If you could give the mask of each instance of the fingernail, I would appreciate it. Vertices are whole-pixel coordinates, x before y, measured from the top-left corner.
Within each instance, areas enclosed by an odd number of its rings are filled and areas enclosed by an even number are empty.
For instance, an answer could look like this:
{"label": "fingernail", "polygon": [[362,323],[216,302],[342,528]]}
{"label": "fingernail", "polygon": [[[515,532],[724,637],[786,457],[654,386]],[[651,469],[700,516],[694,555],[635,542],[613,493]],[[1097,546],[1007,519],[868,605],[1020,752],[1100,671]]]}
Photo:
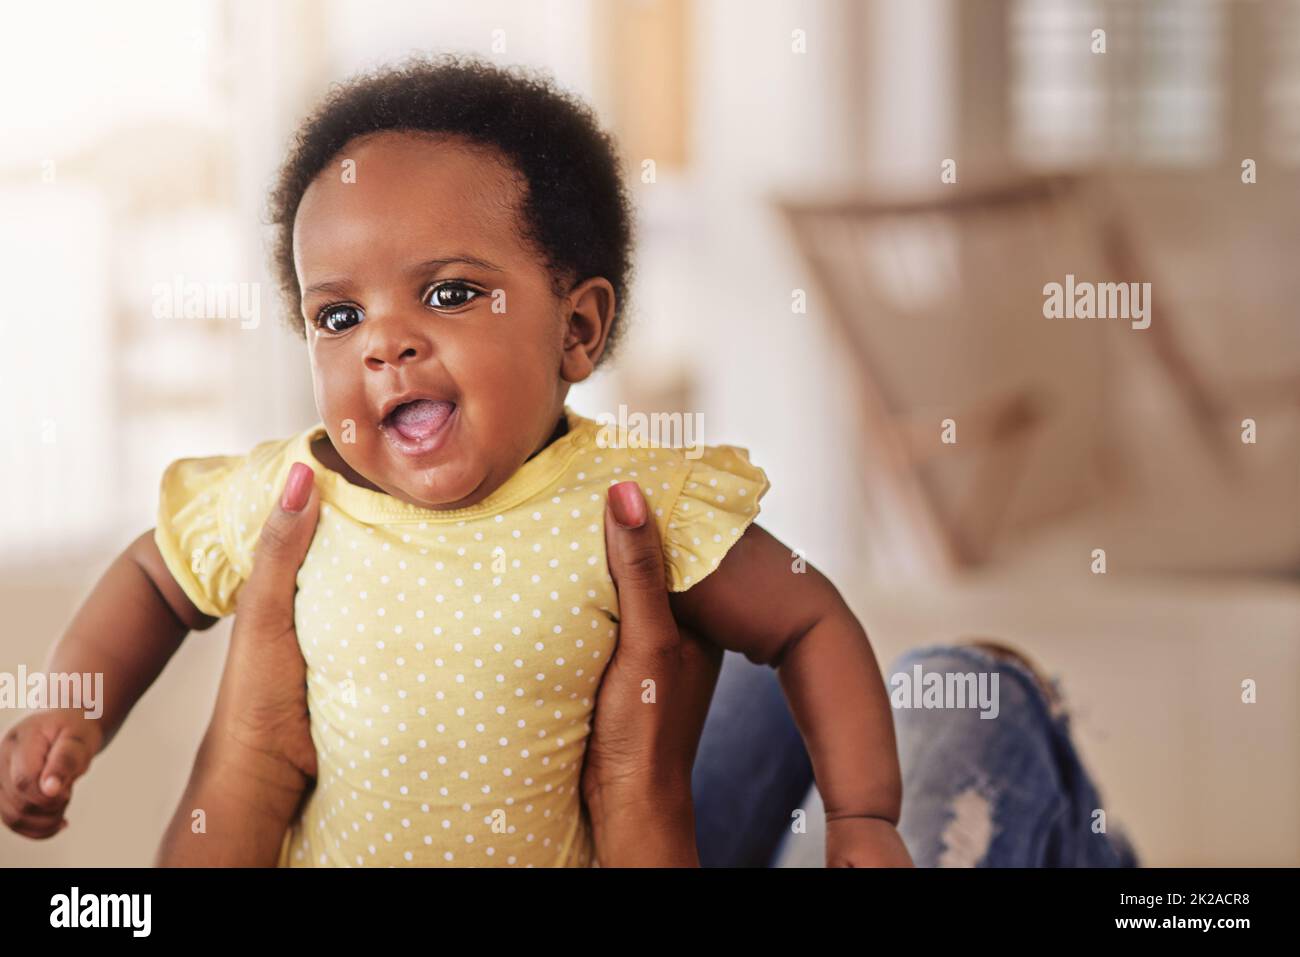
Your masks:
{"label": "fingernail", "polygon": [[303,463],[297,462],[292,465],[282,496],[281,506],[284,511],[294,513],[300,511],[305,505],[309,497],[314,477],[314,473],[310,467]]}
{"label": "fingernail", "polygon": [[51,796],[58,794],[62,786],[62,780],[56,775],[47,775],[42,782],[42,789],[46,795]]}
{"label": "fingernail", "polygon": [[614,516],[619,525],[625,528],[640,528],[647,519],[646,505],[636,481],[626,481],[610,486],[609,498]]}

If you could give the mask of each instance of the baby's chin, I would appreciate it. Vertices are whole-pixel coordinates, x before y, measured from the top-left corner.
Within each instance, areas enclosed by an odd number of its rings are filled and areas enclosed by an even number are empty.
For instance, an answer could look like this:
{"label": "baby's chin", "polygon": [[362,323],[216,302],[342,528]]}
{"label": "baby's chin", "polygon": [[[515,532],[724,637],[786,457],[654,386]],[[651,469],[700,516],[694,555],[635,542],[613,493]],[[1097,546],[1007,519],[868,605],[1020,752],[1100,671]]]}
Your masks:
{"label": "baby's chin", "polygon": [[420,508],[442,510],[469,507],[487,497],[494,488],[486,473],[457,464],[449,463],[432,468],[418,469],[410,466],[390,468],[384,484],[385,491],[397,499]]}

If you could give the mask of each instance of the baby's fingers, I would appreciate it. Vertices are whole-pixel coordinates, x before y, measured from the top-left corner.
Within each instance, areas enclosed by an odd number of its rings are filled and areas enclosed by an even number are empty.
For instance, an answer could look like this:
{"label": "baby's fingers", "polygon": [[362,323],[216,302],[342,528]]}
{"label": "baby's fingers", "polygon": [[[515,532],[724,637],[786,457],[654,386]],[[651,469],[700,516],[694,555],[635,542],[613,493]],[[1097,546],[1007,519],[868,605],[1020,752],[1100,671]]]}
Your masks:
{"label": "baby's fingers", "polygon": [[68,798],[67,792],[73,782],[85,773],[94,755],[92,743],[74,730],[63,728],[50,749],[40,776],[39,788],[42,795],[50,799]]}
{"label": "baby's fingers", "polygon": [[50,837],[60,832],[68,823],[62,818],[66,802],[61,800],[55,808],[41,808],[17,798],[9,791],[0,791],[0,820],[14,832],[33,839],[41,839]]}
{"label": "baby's fingers", "polygon": [[48,739],[34,727],[15,728],[8,739],[9,747],[7,774],[8,791],[15,803],[26,804],[44,808],[52,807],[59,799],[57,794],[53,797],[43,794],[38,783],[50,749]]}

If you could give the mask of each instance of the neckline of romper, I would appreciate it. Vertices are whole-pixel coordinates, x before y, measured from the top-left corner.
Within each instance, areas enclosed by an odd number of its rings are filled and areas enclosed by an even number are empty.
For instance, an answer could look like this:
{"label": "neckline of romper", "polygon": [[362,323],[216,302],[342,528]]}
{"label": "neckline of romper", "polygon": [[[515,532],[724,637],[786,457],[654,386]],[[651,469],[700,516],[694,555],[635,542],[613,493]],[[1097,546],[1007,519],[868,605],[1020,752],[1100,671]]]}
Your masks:
{"label": "neckline of romper", "polygon": [[334,505],[358,520],[379,523],[421,522],[444,524],[491,516],[504,512],[545,490],[564,474],[575,455],[591,443],[591,421],[581,416],[565,405],[563,410],[569,430],[528,460],[504,483],[479,503],[465,508],[446,510],[428,509],[405,502],[386,493],[351,484],[344,476],[320,463],[312,451],[312,441],[327,430],[320,421],[299,435],[291,460],[303,461],[314,470],[322,502]]}

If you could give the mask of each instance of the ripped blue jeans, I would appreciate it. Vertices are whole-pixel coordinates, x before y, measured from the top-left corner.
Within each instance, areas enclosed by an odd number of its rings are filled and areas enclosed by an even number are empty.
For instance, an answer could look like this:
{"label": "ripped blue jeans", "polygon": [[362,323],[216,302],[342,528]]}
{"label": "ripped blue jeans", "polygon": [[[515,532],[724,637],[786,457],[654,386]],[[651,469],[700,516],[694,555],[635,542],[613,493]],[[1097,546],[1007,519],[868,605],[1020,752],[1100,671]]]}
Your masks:
{"label": "ripped blue jeans", "polygon": [[[899,831],[917,866],[1038,867],[1136,867],[1136,856],[1121,831],[1104,817],[1105,807],[1070,741],[1068,714],[1053,712],[1051,703],[1027,670],[973,646],[936,646],[909,651],[884,671],[892,698],[904,793]],[[773,670],[728,652],[701,740],[692,780],[698,848],[703,867],[766,867],[778,860],[787,841],[798,839],[795,811],[807,808],[813,779],[810,761]]]}

